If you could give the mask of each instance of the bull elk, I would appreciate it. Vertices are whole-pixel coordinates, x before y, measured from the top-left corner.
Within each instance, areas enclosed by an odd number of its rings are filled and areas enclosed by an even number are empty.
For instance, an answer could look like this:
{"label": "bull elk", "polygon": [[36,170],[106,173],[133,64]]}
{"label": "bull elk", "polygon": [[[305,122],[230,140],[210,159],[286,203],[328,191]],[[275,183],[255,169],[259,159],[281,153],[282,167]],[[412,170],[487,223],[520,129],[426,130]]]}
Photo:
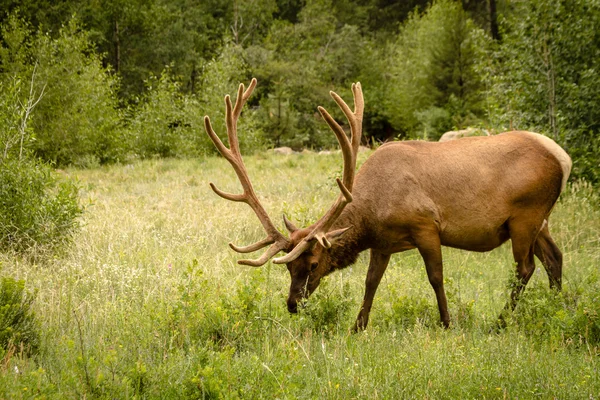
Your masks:
{"label": "bull elk", "polygon": [[289,239],[275,227],[256,195],[241,156],[237,134],[237,122],[243,107],[256,85],[254,78],[247,89],[240,85],[234,107],[229,96],[225,96],[227,132],[230,148],[226,147],[212,129],[209,117],[205,117],[206,131],[223,157],[227,159],[237,174],[243,189],[243,194],[225,193],[210,183],[211,188],[220,196],[228,200],[247,203],[255,212],[268,235],[263,239],[246,247],[230,246],[236,252],[247,253],[270,247],[256,260],[239,260],[238,264],[259,267],[281,251],[288,254],[272,259],[275,264],[286,264],[292,279],[286,308],[296,314],[299,301],[309,296],[318,286],[323,277],[354,262],[361,251],[371,249],[364,299],[353,329],[366,328],[375,293],[392,254],[416,248],[424,260],[429,281],[435,292],[442,324],[448,328],[450,321],[444,287],[441,245],[480,252],[490,251],[511,239],[517,280],[506,308],[514,309],[517,299],[535,270],[534,255],[540,259],[547,272],[551,288],[561,289],[562,255],[549,233],[547,221],[551,210],[565,186],[571,170],[571,160],[567,153],[552,140],[539,134],[521,131],[509,132],[487,137],[472,137],[441,143],[418,141],[385,143],[369,157],[355,177],[356,158],[361,137],[364,102],[360,83],[352,84],[354,111],[334,92],[330,93],[347,118],[350,128],[350,138],[324,108],[318,107],[319,111],[338,139],[343,155],[343,177],[336,180],[341,192],[334,204],[316,223],[306,228],[296,228],[284,215],[284,222],[289,234]]}

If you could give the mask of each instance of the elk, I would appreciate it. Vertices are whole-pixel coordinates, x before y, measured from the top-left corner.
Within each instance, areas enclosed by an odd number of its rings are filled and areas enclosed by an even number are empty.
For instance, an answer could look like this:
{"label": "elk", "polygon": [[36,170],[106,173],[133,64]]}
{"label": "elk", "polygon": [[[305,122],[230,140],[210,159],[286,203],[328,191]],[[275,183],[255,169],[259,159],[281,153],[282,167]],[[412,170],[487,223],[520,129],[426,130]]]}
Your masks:
{"label": "elk", "polygon": [[385,143],[365,161],[355,178],[356,158],[361,137],[364,102],[360,83],[353,84],[354,111],[334,92],[329,93],[347,118],[350,128],[350,137],[323,107],[317,108],[338,139],[343,155],[343,179],[336,179],[340,192],[332,207],[314,224],[306,228],[298,228],[284,216],[284,223],[289,233],[289,238],[275,227],[255,193],[240,153],[237,132],[237,122],[243,107],[257,84],[254,78],[247,89],[240,85],[234,107],[229,96],[225,96],[227,132],[230,148],[225,146],[212,129],[209,117],[205,116],[205,128],[218,150],[234,169],[243,188],[243,194],[229,194],[209,185],[216,194],[230,201],[247,203],[257,215],[267,235],[264,239],[245,247],[229,246],[238,253],[250,253],[269,246],[257,260],[239,260],[238,264],[260,267],[282,250],[288,254],[272,259],[274,264],[286,264],[292,280],[286,305],[290,313],[296,313],[300,302],[314,292],[323,277],[355,262],[359,253],[369,248],[370,256],[364,297],[353,330],[364,329],[367,325],[374,296],[392,254],[416,248],[424,261],[429,281],[436,295],[441,321],[444,327],[449,327],[450,321],[444,287],[441,245],[478,252],[490,251],[511,239],[517,279],[505,308],[512,310],[535,269],[534,254],[542,262],[548,275],[550,287],[561,290],[562,254],[551,237],[547,222],[554,205],[565,186],[571,170],[571,160],[567,153],[552,140],[540,134],[522,131],[507,132],[492,136],[470,137],[458,141],[438,142],[410,141]]}

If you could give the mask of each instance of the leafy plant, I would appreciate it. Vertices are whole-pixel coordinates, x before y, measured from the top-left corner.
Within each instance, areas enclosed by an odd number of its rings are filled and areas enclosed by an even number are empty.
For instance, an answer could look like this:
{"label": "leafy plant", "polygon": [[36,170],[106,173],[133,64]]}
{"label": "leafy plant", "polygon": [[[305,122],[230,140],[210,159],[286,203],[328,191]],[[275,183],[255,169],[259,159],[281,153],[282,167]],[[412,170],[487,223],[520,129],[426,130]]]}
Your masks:
{"label": "leafy plant", "polygon": [[172,75],[169,68],[163,71],[160,77],[151,77],[146,81],[147,92],[133,112],[133,116],[129,128],[134,138],[134,150],[140,158],[159,157],[171,157],[189,155],[194,155],[198,150],[195,137],[199,135],[198,129],[202,128],[196,123],[201,119],[197,117],[199,104],[193,97],[183,95],[180,91],[180,84]]}
{"label": "leafy plant", "polygon": [[[546,340],[550,339],[560,342],[565,342],[575,344],[589,344],[597,346],[600,342],[600,298],[597,294],[598,290],[593,291],[591,295],[584,295],[578,291],[569,291],[557,292],[538,285],[527,289],[524,293],[520,302],[513,315],[508,316],[512,326],[523,331],[528,335],[540,337]],[[598,276],[589,277],[587,284],[598,288]]]}
{"label": "leafy plant", "polygon": [[330,336],[347,330],[347,318],[349,310],[354,304],[351,297],[349,285],[345,284],[340,292],[329,287],[328,280],[321,283],[318,291],[313,294],[308,305],[302,311],[308,318],[312,328],[317,332]]}
{"label": "leafy plant", "polygon": [[512,11],[503,19],[504,37],[495,57],[495,70],[487,75],[488,97],[490,119],[503,128],[527,129],[545,133],[567,149],[574,160],[573,177],[582,177],[593,182],[599,182],[600,154],[597,150],[599,141],[598,136],[600,129],[600,79],[597,72],[600,67],[600,58],[597,52],[600,40],[596,27],[600,21],[600,2],[581,0],[537,0],[533,2],[515,2]]}
{"label": "leafy plant", "polygon": [[54,250],[67,243],[79,224],[76,218],[83,212],[78,203],[78,190],[76,185],[62,179],[47,165],[36,160],[6,160],[0,163],[0,249],[21,252],[35,251],[38,255],[45,250]]}
{"label": "leafy plant", "polygon": [[29,144],[37,156],[59,165],[73,164],[86,166],[122,160],[127,152],[128,140],[123,135],[117,97],[118,79],[103,67],[99,56],[95,52],[87,34],[75,18],[60,30],[58,37],[54,38],[42,32],[32,33],[27,23],[19,18],[17,14],[12,14],[2,29],[2,37],[7,38],[0,46],[0,61],[3,66],[2,82],[12,79],[28,81],[36,74],[36,87],[31,87],[38,93],[45,91],[30,122],[31,127],[35,133],[35,140]]}
{"label": "leafy plant", "polygon": [[39,327],[37,323],[34,311],[32,309],[32,304],[35,299],[35,294],[25,290],[25,281],[6,277],[0,278],[0,359],[13,346],[17,348],[21,346],[30,354],[34,354],[38,351],[39,345]]}
{"label": "leafy plant", "polygon": [[461,129],[473,124],[477,124],[484,116],[483,103],[483,82],[477,67],[487,56],[485,51],[489,46],[489,40],[468,16],[459,3],[447,0],[436,1],[421,14],[415,11],[403,26],[390,59],[391,84],[385,108],[394,127],[401,132],[406,132],[413,137],[421,137],[416,131],[425,131],[426,136],[435,139],[439,138],[441,134],[453,127]]}
{"label": "leafy plant", "polygon": [[17,77],[4,82],[0,81],[0,145],[2,151],[0,155],[0,250],[12,250],[23,253],[35,248],[37,255],[42,250],[56,249],[71,237],[78,225],[77,218],[82,211],[78,204],[78,194],[76,185],[58,178],[57,174],[45,163],[31,157],[29,148],[33,141],[33,130],[28,123],[36,106],[42,98],[43,88],[40,94],[35,92],[35,68],[32,74],[30,89],[26,95],[21,89],[22,81]]}

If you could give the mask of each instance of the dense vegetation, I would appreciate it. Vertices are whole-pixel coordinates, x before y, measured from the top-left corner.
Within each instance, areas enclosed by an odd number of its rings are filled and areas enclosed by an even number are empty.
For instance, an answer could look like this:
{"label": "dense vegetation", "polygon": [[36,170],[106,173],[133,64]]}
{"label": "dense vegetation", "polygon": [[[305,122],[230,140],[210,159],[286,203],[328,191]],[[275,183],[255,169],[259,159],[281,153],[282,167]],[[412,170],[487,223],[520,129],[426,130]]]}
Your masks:
{"label": "dense vegetation", "polygon": [[17,78],[29,82],[35,66],[38,72],[36,86],[47,90],[31,120],[35,140],[30,144],[36,156],[60,165],[90,166],[133,158],[196,156],[214,152],[201,133],[201,117],[207,113],[220,122],[223,94],[235,91],[236,84],[257,76],[260,86],[246,115],[243,138],[246,149],[284,145],[319,148],[335,144],[315,113],[316,106],[327,101],[327,91],[347,92],[351,82],[361,80],[366,94],[365,132],[367,140],[387,140],[393,138],[438,138],[445,130],[479,127],[498,132],[513,128],[544,132],[569,150],[575,160],[574,176],[599,181],[600,79],[596,72],[600,67],[600,2],[596,0],[546,0],[524,1],[486,0],[416,0],[397,2],[382,0],[268,0],[230,1],[138,0],[56,1],[4,0],[0,20],[0,82]]}
{"label": "dense vegetation", "polygon": [[[27,280],[28,291],[37,296],[30,308],[25,293],[0,308],[0,341],[4,328],[2,315],[35,315],[14,320],[14,330],[37,346],[37,355],[29,356],[16,345],[0,355],[0,398],[79,398],[192,398],[305,398],[310,399],[387,398],[550,398],[569,399],[594,398],[600,391],[600,275],[597,267],[600,261],[600,197],[589,184],[572,183],[555,208],[549,226],[564,255],[564,281],[561,295],[549,290],[547,277],[540,263],[506,329],[494,331],[495,321],[508,298],[514,269],[510,244],[489,253],[476,253],[444,248],[445,277],[452,327],[446,331],[440,327],[436,300],[417,250],[393,256],[376,297],[368,330],[360,334],[350,334],[363,294],[369,254],[362,255],[356,265],[327,277],[298,315],[289,315],[285,303],[289,287],[289,274],[284,266],[268,264],[258,269],[235,264],[242,257],[227,246],[227,242],[250,243],[265,234],[253,213],[245,204],[230,204],[212,193],[206,182],[215,181],[222,190],[235,191],[240,183],[225,160],[214,156],[199,160],[148,160],[124,166],[66,170],[68,175],[79,180],[83,198],[93,200],[83,218],[83,225],[69,253],[40,265],[0,253],[1,274]],[[301,226],[316,220],[334,202],[337,186],[331,176],[340,169],[340,154],[279,156],[267,152],[246,157],[246,163],[266,209],[273,216],[284,212]],[[369,151],[359,154],[360,163],[369,155]]]}
{"label": "dense vegetation", "polygon": [[[591,398],[600,392],[597,361],[600,353],[600,241],[600,199],[596,190],[600,175],[600,0],[91,0],[0,0],[0,398],[530,398]],[[348,333],[362,296],[366,259],[328,278],[297,317],[289,315],[283,305],[289,280],[286,269],[269,264],[253,271],[237,266],[225,242],[250,243],[262,235],[253,214],[213,196],[205,183],[217,179],[226,191],[239,185],[203,131],[203,115],[210,115],[217,133],[225,133],[223,95],[255,76],[260,82],[239,123],[241,144],[254,184],[269,211],[284,212],[303,227],[316,220],[331,203],[339,156],[305,153],[283,158],[261,149],[284,145],[312,149],[335,147],[334,136],[315,110],[318,105],[330,105],[330,89],[348,99],[351,82],[361,81],[365,94],[365,145],[393,139],[438,139],[444,131],[473,127],[495,132],[524,128],[549,135],[574,158],[573,178],[555,208],[550,225],[565,260],[563,293],[548,291],[545,274],[537,272],[505,330],[492,329],[508,293],[514,266],[508,246],[483,255],[444,248],[446,289],[452,318],[451,330],[440,329],[435,303],[420,257],[414,251],[393,258],[377,296],[368,331],[353,336]]]}

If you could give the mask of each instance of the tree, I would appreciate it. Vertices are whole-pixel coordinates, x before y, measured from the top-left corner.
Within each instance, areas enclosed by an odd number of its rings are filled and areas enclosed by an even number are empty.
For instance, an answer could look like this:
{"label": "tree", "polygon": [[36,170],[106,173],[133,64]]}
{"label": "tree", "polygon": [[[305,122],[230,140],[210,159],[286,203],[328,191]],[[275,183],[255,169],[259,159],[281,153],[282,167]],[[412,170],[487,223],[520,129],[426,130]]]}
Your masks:
{"label": "tree", "polygon": [[78,204],[78,190],[75,185],[58,177],[47,164],[31,155],[30,146],[35,143],[32,139],[34,132],[29,122],[37,105],[43,97],[43,90],[36,92],[36,76],[34,68],[31,81],[26,83],[18,76],[7,74],[0,75],[0,251],[12,251],[37,257],[59,248],[70,240],[71,236],[78,226],[77,218],[82,211]]}
{"label": "tree", "polygon": [[600,2],[580,0],[538,0],[530,2],[517,2],[504,21],[503,41],[496,58],[496,70],[490,76],[491,95],[489,101],[493,105],[491,117],[506,128],[530,129],[546,133],[568,149],[574,160],[574,175],[583,176],[594,181],[600,181],[600,139],[598,133],[600,129],[600,78],[597,73],[600,68],[600,34],[597,28],[600,23]]}
{"label": "tree", "polygon": [[386,108],[393,126],[402,133],[412,136],[419,136],[416,132],[421,131],[428,137],[437,138],[446,130],[453,128],[460,128],[479,123],[484,116],[483,101],[483,88],[480,76],[476,68],[487,46],[485,37],[468,17],[459,4],[448,0],[435,1],[423,14],[414,13],[403,27],[390,62],[392,73],[391,89]]}
{"label": "tree", "polygon": [[102,67],[100,59],[95,53],[86,33],[81,30],[76,20],[72,20],[60,30],[56,39],[41,31],[33,35],[26,23],[16,15],[12,15],[1,29],[5,44],[0,47],[0,58],[3,69],[0,79],[18,79],[30,82],[35,67],[37,76],[36,83],[40,89],[45,86],[45,93],[31,121],[31,126],[35,132],[35,139],[31,147],[37,156],[58,165],[100,163],[118,160],[125,154],[127,142],[120,130],[121,117],[117,108],[118,102],[116,95],[118,80]]}

